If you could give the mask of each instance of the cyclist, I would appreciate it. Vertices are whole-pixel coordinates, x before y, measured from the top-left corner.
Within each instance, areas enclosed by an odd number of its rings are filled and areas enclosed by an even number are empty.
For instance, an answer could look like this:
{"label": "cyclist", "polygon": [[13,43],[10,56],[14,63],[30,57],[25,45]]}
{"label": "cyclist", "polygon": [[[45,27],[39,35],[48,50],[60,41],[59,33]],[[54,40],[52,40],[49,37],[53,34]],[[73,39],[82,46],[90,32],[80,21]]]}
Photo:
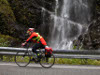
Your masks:
{"label": "cyclist", "polygon": [[[43,37],[38,33],[34,31],[36,30],[34,28],[30,28],[27,30],[27,34],[28,33],[30,37],[25,41],[27,42],[22,43],[22,46],[26,45],[28,42],[34,42],[35,43],[32,48],[32,51],[36,53],[38,58],[39,56],[40,58],[40,56],[37,50],[37,49],[41,48],[45,48],[45,47],[47,44]],[[34,60],[34,59],[33,58],[33,60]]]}

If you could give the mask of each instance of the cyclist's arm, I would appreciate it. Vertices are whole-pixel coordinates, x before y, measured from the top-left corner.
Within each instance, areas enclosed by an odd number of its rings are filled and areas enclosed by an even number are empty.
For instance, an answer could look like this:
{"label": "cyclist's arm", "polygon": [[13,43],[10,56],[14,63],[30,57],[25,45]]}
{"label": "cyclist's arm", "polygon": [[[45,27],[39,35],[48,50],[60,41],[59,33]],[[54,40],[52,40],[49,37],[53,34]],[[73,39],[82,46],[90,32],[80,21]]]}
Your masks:
{"label": "cyclist's arm", "polygon": [[27,44],[30,40],[31,42],[31,40],[34,36],[34,34],[32,34],[26,41]]}
{"label": "cyclist's arm", "polygon": [[25,41],[27,42],[22,43],[22,46],[26,45],[30,40],[31,42],[32,37],[34,37],[34,35],[32,35]]}

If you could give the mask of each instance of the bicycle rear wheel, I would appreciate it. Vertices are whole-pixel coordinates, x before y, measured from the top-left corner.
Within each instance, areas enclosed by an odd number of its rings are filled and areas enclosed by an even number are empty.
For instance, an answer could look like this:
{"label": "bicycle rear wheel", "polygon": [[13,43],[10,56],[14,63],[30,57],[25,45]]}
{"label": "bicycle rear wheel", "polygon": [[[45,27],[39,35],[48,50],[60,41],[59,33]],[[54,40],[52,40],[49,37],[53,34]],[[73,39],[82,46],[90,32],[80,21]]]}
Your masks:
{"label": "bicycle rear wheel", "polygon": [[55,58],[53,54],[52,53],[51,57],[45,57],[45,53],[44,56],[43,54],[40,62],[40,65],[45,68],[49,68],[53,66],[55,62]]}
{"label": "bicycle rear wheel", "polygon": [[22,67],[26,67],[30,62],[31,57],[30,57],[28,52],[23,52],[25,53],[19,52],[18,51],[15,57],[15,61],[18,66]]}

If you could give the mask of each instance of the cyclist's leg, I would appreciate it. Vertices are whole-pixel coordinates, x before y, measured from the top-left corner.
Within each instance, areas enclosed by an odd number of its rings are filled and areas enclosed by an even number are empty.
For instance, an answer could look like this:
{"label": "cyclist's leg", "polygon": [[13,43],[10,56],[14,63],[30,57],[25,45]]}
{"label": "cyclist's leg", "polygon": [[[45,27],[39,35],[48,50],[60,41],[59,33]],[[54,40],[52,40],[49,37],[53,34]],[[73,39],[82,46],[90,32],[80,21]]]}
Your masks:
{"label": "cyclist's leg", "polygon": [[33,45],[32,49],[33,53],[37,53],[36,54],[38,53],[37,50],[38,48],[39,50],[40,45],[41,44],[37,43]]}
{"label": "cyclist's leg", "polygon": [[[38,44],[36,44],[38,43],[34,44],[32,48],[33,56],[33,58],[29,61],[35,61],[35,58],[37,58],[37,56],[38,52],[36,51],[38,48]],[[36,53],[36,54],[35,55],[35,53]],[[36,57],[34,57],[34,56],[35,56]]]}
{"label": "cyclist's leg", "polygon": [[38,43],[34,44],[34,46],[32,47],[32,51],[38,55],[38,53],[37,49],[41,48],[45,48],[43,47],[45,46],[40,43]]}

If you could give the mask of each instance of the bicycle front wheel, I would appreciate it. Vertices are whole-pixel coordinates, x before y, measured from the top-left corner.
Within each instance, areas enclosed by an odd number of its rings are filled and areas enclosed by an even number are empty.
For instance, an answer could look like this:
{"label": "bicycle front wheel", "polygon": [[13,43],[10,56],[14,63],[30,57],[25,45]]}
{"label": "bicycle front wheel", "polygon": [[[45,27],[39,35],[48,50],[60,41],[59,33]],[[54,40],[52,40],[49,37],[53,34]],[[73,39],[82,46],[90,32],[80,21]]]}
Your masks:
{"label": "bicycle front wheel", "polygon": [[31,57],[30,57],[28,52],[23,52],[25,53],[19,52],[18,51],[15,57],[15,61],[18,66],[22,67],[26,67],[30,62]]}
{"label": "bicycle front wheel", "polygon": [[53,66],[55,62],[55,58],[53,54],[52,53],[51,57],[45,57],[45,53],[44,56],[42,56],[40,63],[41,66],[45,68],[49,68]]}

